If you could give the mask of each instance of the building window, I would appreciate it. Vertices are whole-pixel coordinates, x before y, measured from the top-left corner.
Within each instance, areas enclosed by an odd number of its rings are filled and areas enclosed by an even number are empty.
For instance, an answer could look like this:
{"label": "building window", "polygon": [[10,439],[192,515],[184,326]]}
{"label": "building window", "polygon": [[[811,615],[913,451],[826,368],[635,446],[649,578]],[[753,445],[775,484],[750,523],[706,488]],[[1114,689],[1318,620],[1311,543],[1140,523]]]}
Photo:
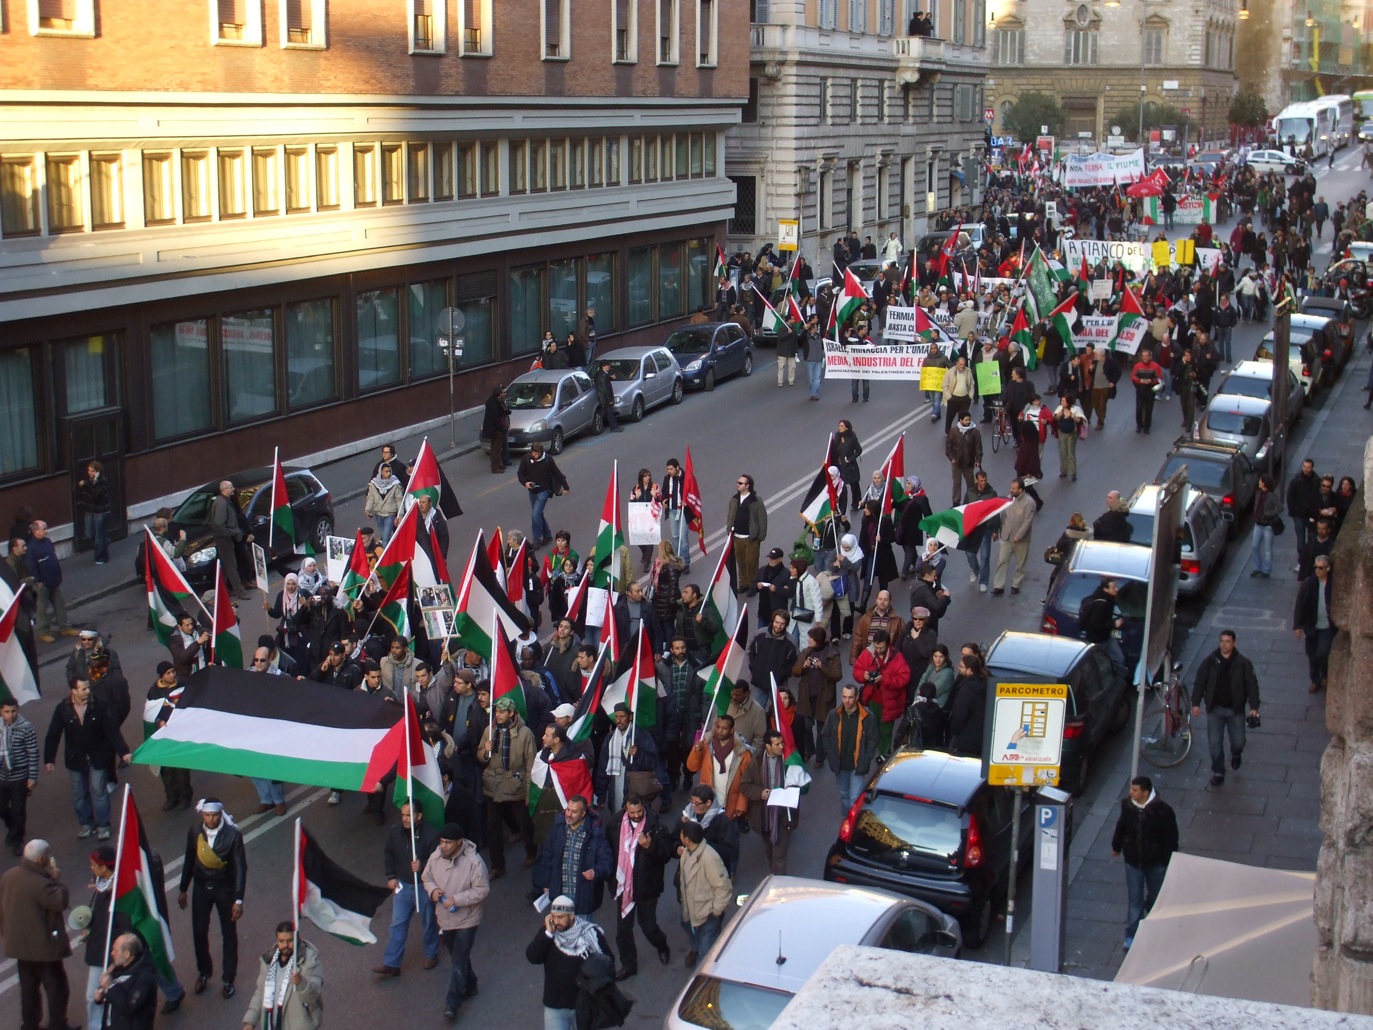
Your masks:
{"label": "building window", "polygon": [[217,162],[219,185],[219,214],[221,219],[240,218],[247,214],[247,180],[246,159],[243,151],[230,151],[222,150],[217,152]]}
{"label": "building window", "polygon": [[[182,151],[180,155],[182,222],[209,221],[213,216],[211,175],[208,151]],[[144,155],[144,166],[145,219],[151,209],[147,201],[149,193],[148,183],[151,177],[159,174],[156,168],[149,172],[148,155]],[[170,166],[166,174],[170,177]]]}
{"label": "building window", "polygon": [[568,143],[566,139],[556,139],[549,141],[549,162],[550,170],[549,181],[551,190],[565,190],[568,185]]}
{"label": "building window", "polygon": [[490,140],[481,142],[482,162],[482,171],[481,192],[483,196],[494,196],[500,193],[500,145],[498,141]]}
{"label": "building window", "polygon": [[447,283],[443,279],[409,285],[407,290],[409,321],[408,332],[410,380],[437,374],[447,369],[447,357],[440,347],[442,312],[447,306]]}
{"label": "building window", "polygon": [[511,194],[523,194],[528,192],[528,145],[526,141],[520,140],[510,140],[509,145],[509,166],[510,190]]}
{"label": "building window", "polygon": [[541,28],[543,47],[543,59],[565,60],[571,57],[570,32],[570,0],[540,0],[542,16]]}
{"label": "building window", "polygon": [[690,166],[689,173],[692,178],[701,178],[703,174],[703,134],[694,133],[689,136],[690,148]]}
{"label": "building window", "polygon": [[628,250],[628,314],[630,326],[644,325],[653,321],[653,279],[653,261],[654,249],[650,247],[635,247]]}
{"label": "building window", "polygon": [[892,37],[895,32],[895,22],[896,0],[878,0],[878,35],[885,37]]}
{"label": "building window", "polygon": [[311,206],[312,169],[309,148],[304,146],[285,148],[286,209],[288,213],[299,213],[309,211]]}
{"label": "building window", "polygon": [[354,207],[374,206],[377,202],[378,194],[376,148],[371,145],[353,145],[354,186]]}
{"label": "building window", "polygon": [[638,0],[612,0],[612,26],[613,60],[619,63],[637,63],[638,21]]}
{"label": "building window", "polygon": [[675,179],[686,179],[689,175],[689,133],[677,133],[675,139]]}
{"label": "building window", "polygon": [[736,197],[733,216],[728,223],[728,235],[754,236],[757,231],[757,178],[753,176],[730,176],[729,180],[735,185]]}
{"label": "building window", "polygon": [[987,18],[986,0],[974,0],[973,9],[973,46],[986,47]]}
{"label": "building window", "polygon": [[326,0],[281,0],[281,43],[282,47],[324,49],[327,44],[327,17]]}
{"label": "building window", "polygon": [[95,21],[94,0],[28,0],[30,34],[36,36],[68,36],[93,38],[95,34]]}
{"label": "building window", "polygon": [[758,120],[759,90],[759,80],[752,76],[749,80],[749,90],[748,97],[742,109],[741,120],[742,124],[756,124]]}
{"label": "building window", "polygon": [[605,158],[606,162],[605,175],[606,186],[617,186],[621,184],[620,150],[620,140],[616,137],[608,137],[605,142]]}
{"label": "building window", "polygon": [[833,226],[833,179],[832,172],[828,170],[821,170],[818,174],[817,209],[817,219],[820,230],[830,230]]}
{"label": "building window", "polygon": [[160,398],[159,403],[152,405],[154,438],[161,442],[209,429],[212,424],[213,407],[210,390],[210,367],[208,345],[208,319],[195,319],[150,327],[150,364],[152,380],[150,396]]}
{"label": "building window", "polygon": [[1017,28],[997,29],[994,34],[994,46],[995,64],[1005,66],[1018,66],[1024,64],[1024,28]]}
{"label": "building window", "polygon": [[1098,31],[1094,29],[1065,29],[1065,50],[1064,63],[1068,65],[1096,65],[1098,61]]}
{"label": "building window", "polygon": [[601,138],[593,138],[588,141],[588,166],[587,171],[589,187],[599,187],[605,184],[604,168],[605,146],[605,140]]}
{"label": "building window", "polygon": [[838,14],[839,0],[819,0],[818,15],[818,24],[821,29],[835,29],[838,21]]}
{"label": "building window", "polygon": [[33,350],[26,348],[0,350],[0,435],[5,441],[5,446],[0,448],[0,476],[9,476],[39,467],[37,404],[38,390],[34,387]]}
{"label": "building window", "polygon": [[682,263],[682,247],[679,243],[660,244],[658,251],[658,267],[657,271],[658,297],[658,320],[665,320],[685,314],[685,299]]}
{"label": "building window", "polygon": [[888,119],[888,101],[887,84],[883,79],[873,80],[874,94],[877,108],[875,120],[879,123],[885,123]]}
{"label": "building window", "polygon": [[713,177],[717,174],[716,155],[717,138],[715,132],[707,132],[705,136],[704,173],[705,177]]}
{"label": "building window", "polygon": [[713,301],[714,280],[712,274],[715,262],[714,241],[700,238],[688,240],[686,244],[687,256],[686,268],[687,278],[687,309],[692,311]]}
{"label": "building window", "polygon": [[586,187],[586,163],[587,143],[586,139],[575,139],[570,142],[569,177],[569,187],[575,189],[580,189]]}
{"label": "building window", "polygon": [[972,122],[980,112],[975,112],[976,96],[976,88],[969,84],[960,84],[955,87],[954,94],[955,118],[958,122]]}
{"label": "building window", "polygon": [[[6,238],[39,234],[41,230],[39,202],[40,192],[37,179],[36,165],[32,155],[0,158],[0,230]],[[0,472],[7,471],[0,465]]]}
{"label": "building window", "polygon": [[287,375],[288,403],[291,411],[336,399],[337,391],[335,367],[334,302],[328,298],[286,304],[285,309],[285,334],[287,354]]}
{"label": "building window", "polygon": [[100,334],[61,342],[54,347],[60,363],[62,384],[65,388],[63,413],[69,415],[96,410],[118,402],[119,337],[114,334]]}
{"label": "building window", "polygon": [[890,170],[889,166],[879,163],[876,170],[876,203],[875,220],[881,222],[891,217],[890,206]]}
{"label": "building window", "polygon": [[509,276],[509,295],[510,355],[517,355],[535,352],[539,349],[545,327],[543,323],[545,310],[544,295],[544,285],[545,271],[543,266],[513,270]]}
{"label": "building window", "polygon": [[339,165],[338,150],[335,146],[321,146],[316,148],[315,160],[317,204],[319,210],[334,210],[340,207]]}
{"label": "building window", "polygon": [[462,54],[466,56],[489,56],[493,53],[491,36],[492,16],[492,0],[461,0],[459,11],[460,28],[462,35]]}
{"label": "building window", "polygon": [[406,197],[409,202],[423,202],[429,200],[429,145],[422,143],[410,143],[406,149]]}
{"label": "building window", "polygon": [[279,162],[279,152],[274,148],[263,148],[253,150],[253,184],[254,216],[269,216],[279,214],[281,209]]}
{"label": "building window", "polygon": [[459,198],[469,198],[479,196],[479,185],[478,178],[479,144],[475,142],[458,143],[458,164],[459,168],[458,193]]}
{"label": "building window", "polygon": [[92,229],[121,228],[125,223],[122,168],[122,154],[91,154],[90,159],[90,194]]}
{"label": "building window", "polygon": [[209,0],[211,25],[211,45],[263,46],[262,5],[261,0]]}
{"label": "building window", "polygon": [[565,340],[568,334],[576,330],[579,317],[578,302],[578,262],[575,258],[550,262],[548,269],[548,292],[549,311],[546,326],[559,342]]}
{"label": "building window", "polygon": [[[456,305],[465,315],[463,365],[469,367],[492,360],[495,355],[495,322],[496,298],[491,295],[460,300]],[[464,277],[458,277],[461,285]]]}
{"label": "building window", "polygon": [[831,80],[823,77],[819,82],[818,108],[820,121],[827,124],[832,124],[831,91]]}
{"label": "building window", "polygon": [[[409,0],[409,52],[441,54],[446,52],[446,0]],[[459,0],[461,6],[464,0]]]}
{"label": "building window", "polygon": [[268,308],[223,316],[219,321],[225,374],[224,384],[227,421],[232,423],[273,414],[278,411],[275,369],[275,345],[273,312]]}
{"label": "building window", "polygon": [[548,178],[547,157],[548,145],[546,140],[531,140],[529,144],[529,192],[542,192],[548,189]]}
{"label": "building window", "polygon": [[81,159],[79,155],[47,156],[46,163],[46,178],[49,231],[53,233],[80,231],[85,228]]}
{"label": "building window", "polygon": [[715,0],[697,0],[697,35],[698,67],[714,67],[717,63],[717,6]]}
{"label": "building window", "polygon": [[1145,27],[1143,35],[1143,62],[1147,65],[1153,67],[1163,66],[1164,62],[1166,31],[1163,27]]}
{"label": "building window", "polygon": [[433,166],[433,195],[435,201],[448,201],[453,199],[455,186],[454,147],[453,142],[436,142],[431,145],[431,151]]}
{"label": "building window", "polygon": [[403,145],[398,144],[382,144],[381,149],[381,165],[382,203],[387,205],[403,203],[405,197],[404,191],[405,183],[405,158]]}
{"label": "building window", "polygon": [[849,162],[847,166],[847,200],[845,212],[850,229],[856,229],[864,224],[863,197],[864,176],[862,163],[857,162]]}
{"label": "building window", "polygon": [[400,381],[398,290],[394,288],[386,288],[359,293],[356,301],[358,388],[362,392],[395,384]]}
{"label": "building window", "polygon": [[850,32],[859,33],[866,33],[868,0],[849,0],[849,8],[848,15]]}
{"label": "building window", "polygon": [[659,136],[645,136],[644,141],[644,182],[650,183],[659,181]]}
{"label": "building window", "polygon": [[145,224],[150,226],[173,223],[176,217],[173,160],[171,153],[144,152],[142,156],[142,180]]}
{"label": "building window", "polygon": [[967,0],[953,0],[953,24],[952,39],[955,44],[965,44],[967,40]]}
{"label": "building window", "polygon": [[630,183],[638,183],[643,181],[644,165],[644,145],[642,137],[635,136],[630,138]]}
{"label": "building window", "polygon": [[585,307],[594,310],[598,333],[612,332],[620,329],[615,301],[615,268],[616,256],[612,253],[587,256],[586,261],[586,290]]}
{"label": "building window", "polygon": [[675,65],[679,62],[680,14],[677,0],[657,0],[656,9],[657,13],[656,38],[658,42],[657,53],[657,64],[662,65]]}

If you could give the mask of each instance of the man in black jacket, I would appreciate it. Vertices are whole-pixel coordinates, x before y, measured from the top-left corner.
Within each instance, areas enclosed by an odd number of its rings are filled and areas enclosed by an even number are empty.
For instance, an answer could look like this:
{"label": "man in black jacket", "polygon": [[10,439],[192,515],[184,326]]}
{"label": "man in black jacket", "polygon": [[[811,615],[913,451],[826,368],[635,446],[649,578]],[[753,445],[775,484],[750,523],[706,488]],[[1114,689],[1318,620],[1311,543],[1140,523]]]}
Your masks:
{"label": "man in black jacket", "polygon": [[100,975],[94,1000],[109,1008],[105,1025],[110,1030],[130,1028],[152,1027],[155,1016],[158,982],[154,965],[142,939],[134,933],[126,933],[116,939],[111,949],[110,966]]}
{"label": "man in black jacket", "polygon": [[434,969],[438,963],[440,939],[434,904],[416,893],[417,875],[439,846],[439,830],[424,821],[422,809],[407,802],[400,807],[401,823],[388,828],[383,852],[384,870],[388,887],[393,893],[393,906],[389,937],[381,965],[373,969],[374,974],[389,977],[399,976],[412,915],[418,912],[422,927],[425,956],[423,969]]}
{"label": "man in black jacket", "polygon": [[1120,586],[1114,578],[1103,578],[1098,589],[1085,598],[1079,607],[1079,626],[1083,639],[1100,646],[1114,664],[1128,677],[1125,658],[1115,632],[1124,626],[1124,619],[1116,612],[1116,601]]}
{"label": "man in black jacket", "polygon": [[1128,521],[1127,513],[1122,504],[1119,491],[1113,490],[1107,493],[1107,510],[1093,522],[1093,540],[1124,543],[1131,542],[1132,530]]}
{"label": "man in black jacket", "polygon": [[613,377],[610,371],[611,361],[603,358],[592,378],[596,389],[600,406],[602,410],[606,426],[613,432],[622,432],[623,428],[619,425],[615,405],[615,395],[612,381]]}
{"label": "man in black jacket", "polygon": [[623,810],[609,820],[605,827],[606,837],[615,860],[616,944],[620,952],[621,968],[615,980],[623,980],[637,973],[638,956],[633,930],[636,921],[645,938],[655,949],[662,964],[669,964],[671,956],[667,938],[658,923],[656,910],[664,885],[664,869],[675,853],[673,837],[639,795],[631,794],[627,799]]}
{"label": "man in black jacket", "polygon": [[1324,686],[1327,678],[1329,653],[1339,627],[1333,621],[1331,605],[1333,592],[1332,557],[1328,554],[1322,554],[1314,559],[1312,575],[1302,580],[1298,588],[1293,617],[1294,632],[1299,639],[1304,638],[1309,667],[1309,693],[1318,693]]}
{"label": "man in black jacket", "polygon": [[551,456],[545,456],[543,443],[536,442],[531,444],[529,453],[521,460],[517,473],[518,479],[528,492],[531,505],[531,547],[541,547],[553,541],[553,534],[544,516],[544,509],[553,492],[570,493],[570,485]]}
{"label": "man in black jacket", "polygon": [[1211,785],[1218,786],[1224,783],[1224,733],[1229,732],[1232,769],[1240,768],[1245,741],[1246,717],[1257,718],[1260,703],[1259,688],[1252,663],[1237,650],[1235,630],[1225,629],[1220,632],[1218,648],[1203,660],[1196,676],[1192,693],[1193,717],[1200,717],[1203,701],[1207,710],[1207,730],[1212,769]]}
{"label": "man in black jacket", "polygon": [[64,762],[71,785],[73,805],[81,829],[77,837],[86,838],[94,832],[100,841],[111,839],[108,783],[117,758],[127,765],[130,755],[111,710],[93,697],[88,680],[78,678],[71,686],[69,697],[55,708],[44,742],[45,771],[54,772],[58,744],[65,735]]}
{"label": "man in black jacket", "polygon": [[[1309,535],[1314,531],[1314,522],[1320,508],[1320,479],[1315,470],[1314,463],[1309,457],[1301,463],[1300,469],[1289,481],[1286,496],[1286,509],[1292,519],[1298,563],[1302,560]],[[1301,571],[1295,567],[1293,571]]]}
{"label": "man in black jacket", "polygon": [[223,945],[222,994],[226,1000],[234,996],[238,959],[237,922],[242,914],[247,871],[246,856],[242,835],[217,798],[205,798],[197,805],[200,821],[189,828],[177,900],[182,911],[188,907],[188,890],[194,881],[194,891],[191,903],[193,937],[198,975],[193,988],[196,994],[203,993],[213,972],[213,965],[209,947],[210,911],[218,911]]}
{"label": "man in black jacket", "polygon": [[1124,944],[1126,952],[1131,948],[1139,922],[1152,908],[1163,882],[1171,856],[1178,848],[1178,828],[1174,810],[1158,797],[1148,776],[1137,776],[1131,782],[1129,796],[1121,801],[1121,809],[1112,839],[1112,858],[1123,856],[1126,867],[1128,907]]}

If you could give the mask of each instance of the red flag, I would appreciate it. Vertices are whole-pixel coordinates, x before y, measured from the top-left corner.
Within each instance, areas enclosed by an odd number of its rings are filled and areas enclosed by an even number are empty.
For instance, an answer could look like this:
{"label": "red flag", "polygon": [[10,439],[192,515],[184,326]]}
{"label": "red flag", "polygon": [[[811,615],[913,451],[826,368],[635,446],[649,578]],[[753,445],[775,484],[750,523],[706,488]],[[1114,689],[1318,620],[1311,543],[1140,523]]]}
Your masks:
{"label": "red flag", "polygon": [[506,584],[507,597],[513,604],[527,615],[530,614],[525,587],[525,568],[527,561],[527,541],[522,541],[511,564]]}
{"label": "red flag", "polygon": [[[894,511],[893,488],[894,480],[905,478],[904,463],[904,432],[902,432],[895,443],[891,452],[883,466],[884,486],[881,514],[890,516]],[[902,488],[904,493],[904,483]]]}
{"label": "red flag", "polygon": [[528,713],[518,661],[516,660],[512,643],[497,617],[493,620],[492,635],[492,652],[490,667],[491,702],[493,706],[503,698],[509,697],[516,707],[522,720],[527,721]]}
{"label": "red flag", "polygon": [[610,591],[607,591],[603,621],[600,628],[599,642],[608,646],[610,656],[618,656],[620,648],[620,643],[616,626]]}
{"label": "red flag", "polygon": [[703,512],[699,488],[695,474],[689,445],[686,449],[683,476],[682,503],[689,530],[697,534],[701,553],[705,555],[707,551],[704,539]]}

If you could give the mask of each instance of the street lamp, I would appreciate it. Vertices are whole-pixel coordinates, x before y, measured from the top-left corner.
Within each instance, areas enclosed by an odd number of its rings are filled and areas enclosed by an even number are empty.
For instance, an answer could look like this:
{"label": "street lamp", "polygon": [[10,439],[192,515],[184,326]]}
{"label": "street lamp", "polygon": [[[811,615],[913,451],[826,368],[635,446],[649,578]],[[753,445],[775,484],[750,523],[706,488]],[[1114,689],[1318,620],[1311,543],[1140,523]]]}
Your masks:
{"label": "street lamp", "polygon": [[455,395],[455,375],[464,351],[463,333],[465,328],[465,313],[458,307],[445,307],[440,314],[440,349],[446,352],[448,359],[448,375],[450,391],[450,446],[456,446]]}
{"label": "street lamp", "polygon": [[1248,6],[1248,0],[1241,0],[1241,6],[1236,18],[1240,20],[1248,20],[1250,17],[1250,12]]}
{"label": "street lamp", "polygon": [[[1141,37],[1140,42],[1140,71],[1139,102],[1137,139],[1144,150],[1147,159],[1147,144],[1143,135],[1143,122],[1146,87],[1145,78],[1146,56],[1145,33],[1145,6],[1148,0],[1141,0],[1141,13],[1139,21]],[[1121,0],[1105,0],[1104,6],[1113,9],[1121,7]],[[1246,5],[1248,0],[1242,0]]]}

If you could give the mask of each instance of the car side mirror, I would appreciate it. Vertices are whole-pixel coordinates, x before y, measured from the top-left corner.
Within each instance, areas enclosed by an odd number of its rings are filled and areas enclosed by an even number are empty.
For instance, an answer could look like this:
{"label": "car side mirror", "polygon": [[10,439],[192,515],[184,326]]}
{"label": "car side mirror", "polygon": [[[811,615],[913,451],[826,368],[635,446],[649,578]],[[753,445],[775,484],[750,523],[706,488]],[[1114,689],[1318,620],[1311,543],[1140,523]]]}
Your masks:
{"label": "car side mirror", "polygon": [[943,930],[933,933],[934,941],[937,947],[951,949],[958,947],[959,942],[957,936],[948,931]]}
{"label": "car side mirror", "polygon": [[645,380],[656,378],[658,374],[655,370],[650,372],[646,372],[644,376]]}

